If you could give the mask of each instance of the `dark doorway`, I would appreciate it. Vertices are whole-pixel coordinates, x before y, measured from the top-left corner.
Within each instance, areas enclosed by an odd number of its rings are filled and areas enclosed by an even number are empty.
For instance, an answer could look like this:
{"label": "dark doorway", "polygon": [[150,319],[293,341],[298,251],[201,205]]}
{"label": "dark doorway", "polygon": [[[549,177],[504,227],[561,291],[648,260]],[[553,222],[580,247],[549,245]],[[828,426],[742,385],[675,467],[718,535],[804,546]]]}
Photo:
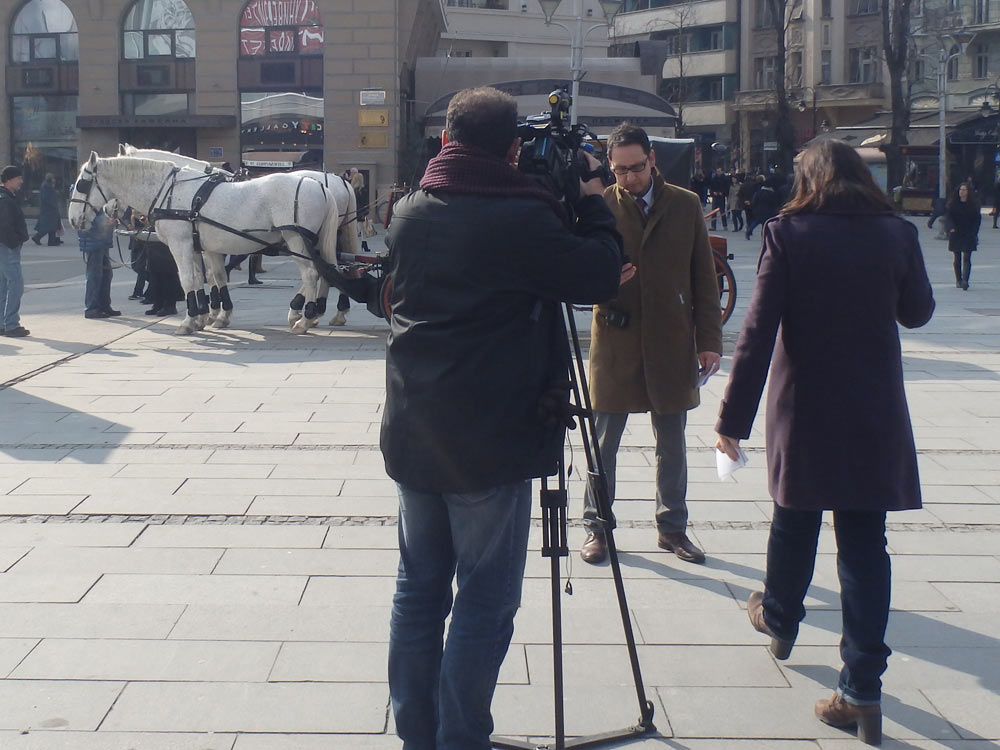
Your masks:
{"label": "dark doorway", "polygon": [[193,158],[197,156],[197,145],[196,130],[192,128],[121,128],[120,133],[121,143],[127,143],[138,148],[149,148],[167,151],[174,151]]}

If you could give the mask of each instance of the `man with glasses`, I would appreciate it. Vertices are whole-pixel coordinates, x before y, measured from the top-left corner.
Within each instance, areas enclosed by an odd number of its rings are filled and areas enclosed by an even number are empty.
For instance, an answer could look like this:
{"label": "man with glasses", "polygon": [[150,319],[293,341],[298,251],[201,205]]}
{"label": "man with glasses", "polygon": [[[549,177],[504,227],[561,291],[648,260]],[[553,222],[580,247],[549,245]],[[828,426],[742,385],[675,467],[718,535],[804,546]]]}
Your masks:
{"label": "man with glasses", "polygon": [[[610,498],[614,500],[617,451],[630,413],[649,412],[656,441],[656,519],[659,547],[690,563],[703,563],[706,555],[687,537],[687,471],[685,438],[686,412],[699,405],[699,381],[718,370],[722,348],[720,301],[712,254],[699,199],[695,194],[665,182],[655,167],[656,159],[645,131],[625,123],[616,128],[608,138],[608,155],[617,183],[605,190],[605,198],[617,221],[627,254],[637,270],[633,278],[621,285],[615,298],[594,308],[590,354],[590,389],[602,462],[607,474]],[[580,554],[587,563],[600,563],[608,556],[603,523],[598,516],[595,499],[588,490],[584,502],[584,522],[589,532]]]}

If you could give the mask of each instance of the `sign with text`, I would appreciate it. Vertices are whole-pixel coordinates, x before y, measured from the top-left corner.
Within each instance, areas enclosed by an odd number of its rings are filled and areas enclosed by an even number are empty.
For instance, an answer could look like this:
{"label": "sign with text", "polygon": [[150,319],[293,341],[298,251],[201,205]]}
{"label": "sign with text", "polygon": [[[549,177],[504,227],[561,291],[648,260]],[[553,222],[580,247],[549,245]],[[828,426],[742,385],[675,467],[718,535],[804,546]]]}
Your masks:
{"label": "sign with text", "polygon": [[358,111],[358,125],[361,127],[381,127],[388,126],[389,122],[389,114],[388,109],[363,109]]}
{"label": "sign with text", "polygon": [[358,142],[358,148],[388,148],[388,131],[369,131],[359,133]]}
{"label": "sign with text", "polygon": [[360,92],[359,102],[361,106],[384,106],[386,102],[386,90],[367,89]]}

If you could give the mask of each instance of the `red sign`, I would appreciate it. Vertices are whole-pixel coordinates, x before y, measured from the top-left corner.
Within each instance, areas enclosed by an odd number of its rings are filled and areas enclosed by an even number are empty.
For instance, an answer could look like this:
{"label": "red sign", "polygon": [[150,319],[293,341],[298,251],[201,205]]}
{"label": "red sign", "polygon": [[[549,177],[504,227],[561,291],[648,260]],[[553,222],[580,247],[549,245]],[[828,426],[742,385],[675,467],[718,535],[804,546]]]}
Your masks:
{"label": "red sign", "polygon": [[321,20],[319,11],[314,0],[251,0],[244,10],[241,20],[241,26],[254,26],[259,27],[282,26],[321,25]]}

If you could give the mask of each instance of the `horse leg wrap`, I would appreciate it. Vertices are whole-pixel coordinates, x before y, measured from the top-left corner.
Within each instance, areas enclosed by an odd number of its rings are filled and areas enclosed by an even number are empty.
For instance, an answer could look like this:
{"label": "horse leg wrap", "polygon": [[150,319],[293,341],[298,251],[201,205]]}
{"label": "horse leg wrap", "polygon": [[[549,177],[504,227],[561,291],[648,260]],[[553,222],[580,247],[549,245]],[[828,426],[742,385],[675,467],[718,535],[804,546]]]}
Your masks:
{"label": "horse leg wrap", "polygon": [[311,320],[317,318],[317,313],[316,309],[317,307],[315,302],[309,302],[305,304],[305,305],[303,314],[305,318]]}
{"label": "horse leg wrap", "polygon": [[207,315],[209,308],[207,295],[205,293],[204,289],[198,289],[196,292],[198,310],[198,314],[203,315]]}
{"label": "horse leg wrap", "polygon": [[220,291],[220,298],[222,309],[225,311],[230,311],[233,309],[233,305],[228,288],[228,286],[223,286]]}
{"label": "horse leg wrap", "polygon": [[213,286],[210,291],[210,305],[213,310],[219,310],[221,305],[221,300],[220,291],[217,286]]}
{"label": "horse leg wrap", "polygon": [[316,300],[316,315],[320,317],[324,315],[327,309],[327,297],[321,297]]}
{"label": "horse leg wrap", "polygon": [[302,310],[305,304],[305,298],[303,294],[299,293],[293,297],[290,303],[290,309],[298,311]]}
{"label": "horse leg wrap", "polygon": [[195,290],[187,293],[186,297],[187,311],[188,316],[193,318],[200,315]]}

